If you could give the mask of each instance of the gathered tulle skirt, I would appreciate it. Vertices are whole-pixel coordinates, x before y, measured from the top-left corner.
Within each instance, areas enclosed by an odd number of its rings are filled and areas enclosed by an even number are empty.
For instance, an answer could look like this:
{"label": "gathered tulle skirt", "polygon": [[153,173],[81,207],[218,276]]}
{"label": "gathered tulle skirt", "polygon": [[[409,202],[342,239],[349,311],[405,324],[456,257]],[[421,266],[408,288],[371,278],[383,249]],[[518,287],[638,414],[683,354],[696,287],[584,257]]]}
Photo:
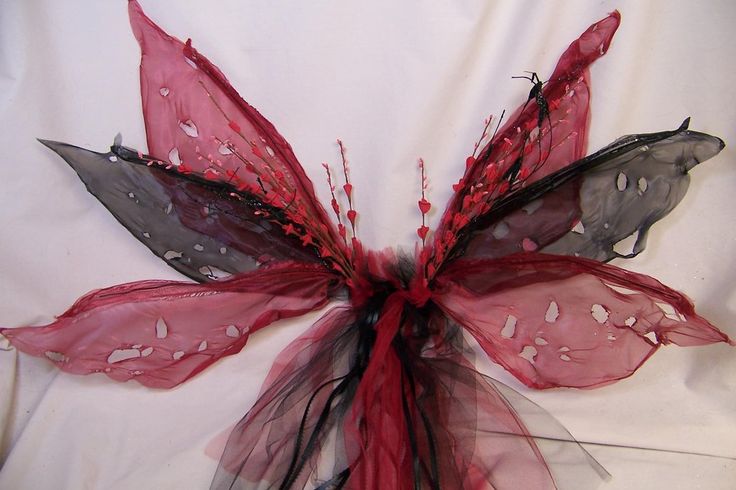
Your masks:
{"label": "gathered tulle skirt", "polygon": [[[212,484],[212,489],[340,489],[447,489],[592,488],[608,475],[546,411],[505,385],[474,370],[471,352],[459,328],[430,308],[416,309],[388,301],[383,308],[336,307],[280,354],[265,383],[257,403],[232,430]],[[382,342],[382,332],[393,336],[388,343]]]}

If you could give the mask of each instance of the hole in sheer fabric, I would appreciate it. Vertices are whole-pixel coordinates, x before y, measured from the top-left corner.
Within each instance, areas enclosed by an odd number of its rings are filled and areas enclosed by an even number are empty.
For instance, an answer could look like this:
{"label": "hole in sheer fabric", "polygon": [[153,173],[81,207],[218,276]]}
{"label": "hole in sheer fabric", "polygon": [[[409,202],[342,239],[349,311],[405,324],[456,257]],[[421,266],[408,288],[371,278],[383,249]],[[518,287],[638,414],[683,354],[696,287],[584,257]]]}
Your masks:
{"label": "hole in sheer fabric", "polygon": [[228,144],[224,143],[222,143],[218,148],[218,153],[225,156],[230,155],[233,153],[231,149]]}
{"label": "hole in sheer fabric", "polygon": [[545,314],[545,322],[550,323],[554,323],[559,316],[559,309],[558,304],[554,301],[550,301],[549,305]]}
{"label": "hole in sheer fabric", "polygon": [[591,314],[597,323],[603,324],[609,319],[609,313],[607,309],[603,306],[599,304],[594,304],[591,308]]}
{"label": "hole in sheer fabric", "polygon": [[53,351],[47,351],[44,353],[47,358],[55,362],[66,362],[68,361],[68,357],[61,353]]}
{"label": "hole in sheer fabric", "polygon": [[132,348],[128,349],[116,349],[108,356],[107,361],[110,365],[116,363],[135,358],[141,357],[141,352],[137,349]]}
{"label": "hole in sheer fabric", "polygon": [[499,222],[494,228],[492,232],[493,237],[499,240],[502,239],[507,236],[509,232],[509,227],[503,222]]}
{"label": "hole in sheer fabric", "polygon": [[616,187],[619,192],[624,191],[627,187],[628,183],[628,179],[625,173],[621,172],[620,172],[617,177],[616,182]]}
{"label": "hole in sheer fabric", "polygon": [[606,284],[607,287],[621,294],[626,295],[640,294],[640,293],[631,289],[623,287],[618,285],[612,284]]}
{"label": "hole in sheer fabric", "polygon": [[537,348],[528,345],[523,347],[522,351],[519,353],[519,357],[521,357],[533,364],[535,357],[538,353]]}
{"label": "hole in sheer fabric", "polygon": [[647,191],[648,186],[648,182],[646,178],[642,177],[638,179],[638,185],[639,193],[642,194]]}
{"label": "hole in sheer fabric", "polygon": [[168,155],[169,162],[175,166],[179,166],[181,163],[181,161],[178,148],[174,147],[170,151]]}
{"label": "hole in sheer fabric", "polygon": [[179,124],[180,129],[188,136],[194,138],[198,137],[198,131],[197,127],[194,122],[190,119],[183,122],[180,121]]}
{"label": "hole in sheer fabric", "polygon": [[536,242],[529,238],[524,238],[522,241],[522,249],[527,252],[531,252],[537,250],[538,246]]}
{"label": "hole in sheer fabric", "polygon": [[639,231],[637,229],[635,232],[623,239],[615,243],[613,247],[614,252],[622,256],[631,256],[634,252],[634,248],[638,239],[639,235]]}
{"label": "hole in sheer fabric", "polygon": [[682,315],[678,313],[672,305],[665,303],[661,303],[657,302],[656,305],[664,314],[666,318],[676,321],[681,322],[686,320]]}
{"label": "hole in sheer fabric", "polygon": [[155,333],[157,338],[162,339],[167,337],[168,333],[168,326],[163,318],[158,318],[155,325]]}
{"label": "hole in sheer fabric", "polygon": [[233,275],[214,266],[207,265],[208,266],[203,266],[198,269],[199,273],[213,280],[222,280],[228,278]]}
{"label": "hole in sheer fabric", "polygon": [[163,256],[164,259],[169,260],[177,259],[183,257],[183,253],[178,251],[168,250],[170,251],[165,252]]}
{"label": "hole in sheer fabric", "polygon": [[512,315],[508,315],[506,319],[505,323],[501,331],[501,336],[505,338],[512,338],[514,335],[517,322],[517,318]]}

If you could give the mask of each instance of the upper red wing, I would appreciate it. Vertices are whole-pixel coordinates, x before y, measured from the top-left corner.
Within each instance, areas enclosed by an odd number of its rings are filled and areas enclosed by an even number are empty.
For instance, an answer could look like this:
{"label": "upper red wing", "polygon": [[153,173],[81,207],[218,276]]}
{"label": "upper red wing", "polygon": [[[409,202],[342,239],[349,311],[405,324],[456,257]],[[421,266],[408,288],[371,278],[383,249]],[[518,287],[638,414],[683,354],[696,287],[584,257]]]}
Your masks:
{"label": "upper red wing", "polygon": [[568,47],[561,57],[552,75],[543,87],[541,94],[548,108],[546,115],[535,98],[525,102],[514,112],[492,140],[480,152],[477,159],[467,168],[460,185],[445,211],[437,233],[437,264],[445,258],[444,252],[452,246],[457,235],[468,222],[488,212],[497,199],[514,188],[529,184],[576,161],[584,156],[587,142],[590,91],[588,83],[587,67],[606,52],[621,20],[618,12],[614,12],[590,27]]}
{"label": "upper red wing", "polygon": [[149,151],[151,155],[186,172],[193,172],[211,180],[229,183],[235,187],[259,194],[267,204],[286,209],[296,222],[300,220],[311,222],[330,238],[323,245],[332,248],[339,246],[339,239],[322,207],[316,199],[312,185],[287,142],[268,120],[241,98],[219,69],[192,47],[167,34],[149,19],[136,1],[130,1],[129,11],[132,28],[143,52],[140,70],[143,107]]}

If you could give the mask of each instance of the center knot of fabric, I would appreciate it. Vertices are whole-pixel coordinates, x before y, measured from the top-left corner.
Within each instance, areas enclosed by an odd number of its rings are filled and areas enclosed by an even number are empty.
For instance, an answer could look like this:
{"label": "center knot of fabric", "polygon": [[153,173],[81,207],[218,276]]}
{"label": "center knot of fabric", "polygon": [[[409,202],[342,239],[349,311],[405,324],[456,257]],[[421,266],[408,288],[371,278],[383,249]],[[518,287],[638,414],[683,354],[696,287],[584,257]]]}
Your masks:
{"label": "center knot of fabric", "polygon": [[425,306],[432,296],[432,293],[428,286],[426,279],[420,278],[414,278],[409,285],[408,289],[402,289],[397,293],[407,302],[418,308]]}

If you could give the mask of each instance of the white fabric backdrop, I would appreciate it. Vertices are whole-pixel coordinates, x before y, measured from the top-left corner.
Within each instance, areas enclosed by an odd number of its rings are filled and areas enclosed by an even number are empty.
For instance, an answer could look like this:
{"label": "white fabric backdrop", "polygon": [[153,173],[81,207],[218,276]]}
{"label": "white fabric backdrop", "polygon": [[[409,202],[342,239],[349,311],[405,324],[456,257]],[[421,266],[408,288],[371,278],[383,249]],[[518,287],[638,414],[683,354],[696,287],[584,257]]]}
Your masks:
{"label": "white fabric backdrop", "polygon": [[[328,194],[320,162],[339,162],[334,139],[340,136],[348,146],[360,222],[359,235],[368,247],[412,246],[419,218],[417,156],[427,160],[433,204],[441,209],[488,114],[514,108],[525,98],[530,86],[510,77],[532,69],[545,78],[566,46],[590,24],[617,7],[624,19],[608,54],[593,66],[591,151],[624,134],[672,129],[691,114],[693,128],[717,135],[736,146],[736,44],[731,27],[736,24],[736,5],[731,1],[564,1],[345,2],[321,0],[310,2],[144,0],[144,10],[167,31],[180,38],[192,37],[196,47],[218,65],[243,96],[267,116],[291,143],[325,202]],[[152,278],[182,278],[130,236],[84,188],[72,170],[34,139],[39,136],[103,151],[121,131],[126,145],[146,149],[138,86],[139,49],[129,30],[125,1],[0,0],[0,325],[45,324],[88,290],[128,281]],[[0,349],[0,489],[129,489],[207,488],[217,462],[203,453],[208,441],[247,412],[276,353],[320,315],[315,314],[273,326],[253,337],[242,353],[220,362],[175,391],[155,391],[132,383],[118,384],[102,376],[78,377],[57,373],[48,361]],[[586,445],[614,477],[606,489],[728,489],[736,479],[736,350],[720,345],[693,349],[663,348],[632,378],[599,390],[531,392],[489,362],[482,368],[539,403],[562,422],[577,440],[719,455],[730,459]],[[728,146],[719,157],[694,170],[691,190],[679,207],[653,230],[648,249],[637,259],[616,264],[654,276],[691,296],[703,315],[736,337],[736,232],[733,205],[736,177],[733,146]]]}

